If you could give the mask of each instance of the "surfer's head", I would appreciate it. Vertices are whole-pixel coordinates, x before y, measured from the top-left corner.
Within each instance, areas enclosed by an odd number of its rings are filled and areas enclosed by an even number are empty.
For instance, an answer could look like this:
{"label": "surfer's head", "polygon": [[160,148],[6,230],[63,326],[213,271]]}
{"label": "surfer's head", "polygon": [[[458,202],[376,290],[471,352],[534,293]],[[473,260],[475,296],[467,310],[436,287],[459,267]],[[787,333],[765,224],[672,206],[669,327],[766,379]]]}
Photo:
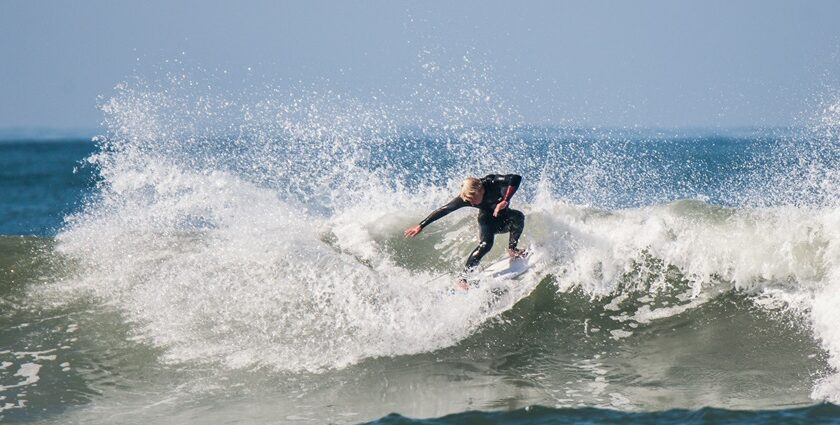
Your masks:
{"label": "surfer's head", "polygon": [[475,177],[468,177],[463,181],[460,194],[461,199],[473,205],[477,205],[483,200],[484,190],[479,179]]}

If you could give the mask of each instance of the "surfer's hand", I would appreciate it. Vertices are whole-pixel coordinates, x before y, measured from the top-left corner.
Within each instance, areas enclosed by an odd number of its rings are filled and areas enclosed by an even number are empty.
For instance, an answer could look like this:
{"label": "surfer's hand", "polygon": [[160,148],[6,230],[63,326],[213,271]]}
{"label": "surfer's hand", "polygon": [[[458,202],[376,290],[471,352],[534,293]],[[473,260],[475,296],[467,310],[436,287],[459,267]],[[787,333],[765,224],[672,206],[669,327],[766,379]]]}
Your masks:
{"label": "surfer's hand", "polygon": [[423,228],[419,225],[415,225],[415,226],[409,228],[404,231],[404,234],[406,238],[411,238],[415,236],[421,232]]}
{"label": "surfer's hand", "polygon": [[499,213],[508,206],[508,202],[504,200],[503,200],[497,204],[494,211],[493,215],[494,217],[498,217]]}

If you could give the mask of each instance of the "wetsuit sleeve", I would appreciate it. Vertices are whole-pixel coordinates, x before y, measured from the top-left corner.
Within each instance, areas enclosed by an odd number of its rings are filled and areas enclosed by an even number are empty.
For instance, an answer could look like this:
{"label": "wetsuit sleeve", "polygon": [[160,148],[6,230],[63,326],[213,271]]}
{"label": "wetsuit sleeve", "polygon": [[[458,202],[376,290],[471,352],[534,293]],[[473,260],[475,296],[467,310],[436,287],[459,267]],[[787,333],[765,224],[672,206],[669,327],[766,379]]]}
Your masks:
{"label": "wetsuit sleeve", "polygon": [[508,185],[503,199],[508,202],[512,196],[518,189],[521,183],[522,177],[516,174],[509,174],[507,175],[494,175],[486,176],[494,183],[500,184],[504,184]]}
{"label": "wetsuit sleeve", "polygon": [[435,221],[443,217],[456,210],[468,205],[468,203],[459,197],[456,198],[432,212],[432,213],[418,224],[423,228]]}

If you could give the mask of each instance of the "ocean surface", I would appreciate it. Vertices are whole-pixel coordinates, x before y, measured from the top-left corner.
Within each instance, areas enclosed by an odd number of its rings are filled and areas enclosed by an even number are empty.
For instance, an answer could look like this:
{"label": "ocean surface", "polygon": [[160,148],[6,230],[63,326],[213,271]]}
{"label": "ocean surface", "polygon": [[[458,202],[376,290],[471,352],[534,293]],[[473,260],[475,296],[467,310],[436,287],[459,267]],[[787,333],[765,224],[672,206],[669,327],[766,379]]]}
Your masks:
{"label": "ocean surface", "polygon": [[[102,105],[104,125],[95,139],[5,135],[0,144],[0,421],[9,422],[110,424],[115,423],[378,423],[840,423],[840,108],[831,107],[798,127],[727,130],[610,129],[496,124],[451,105],[434,120],[424,118],[405,126],[395,110],[331,95],[235,100],[193,95],[187,90],[122,87]],[[454,195],[463,176],[516,172],[525,178],[511,205],[527,214],[523,244],[540,252],[542,261],[501,296],[486,286],[452,295],[441,274],[455,275],[476,243],[475,211],[461,210],[428,227],[416,239],[405,240],[401,233]],[[487,258],[499,258],[506,243],[500,242]]]}

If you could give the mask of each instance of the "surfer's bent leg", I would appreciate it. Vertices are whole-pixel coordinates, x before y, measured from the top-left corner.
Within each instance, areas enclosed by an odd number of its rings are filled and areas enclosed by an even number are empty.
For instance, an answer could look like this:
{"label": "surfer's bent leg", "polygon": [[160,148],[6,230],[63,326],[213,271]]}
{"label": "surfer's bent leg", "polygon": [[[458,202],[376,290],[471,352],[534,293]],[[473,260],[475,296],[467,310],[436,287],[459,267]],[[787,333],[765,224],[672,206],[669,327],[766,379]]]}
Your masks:
{"label": "surfer's bent leg", "polygon": [[516,249],[517,247],[518,241],[524,229],[525,217],[523,213],[517,210],[507,209],[506,226],[510,232],[509,245],[509,249]]}
{"label": "surfer's bent leg", "polygon": [[475,270],[483,257],[492,249],[494,242],[494,236],[496,232],[492,224],[492,221],[480,214],[479,219],[480,240],[479,244],[472,252],[469,256],[465,268],[465,273],[469,273]]}

